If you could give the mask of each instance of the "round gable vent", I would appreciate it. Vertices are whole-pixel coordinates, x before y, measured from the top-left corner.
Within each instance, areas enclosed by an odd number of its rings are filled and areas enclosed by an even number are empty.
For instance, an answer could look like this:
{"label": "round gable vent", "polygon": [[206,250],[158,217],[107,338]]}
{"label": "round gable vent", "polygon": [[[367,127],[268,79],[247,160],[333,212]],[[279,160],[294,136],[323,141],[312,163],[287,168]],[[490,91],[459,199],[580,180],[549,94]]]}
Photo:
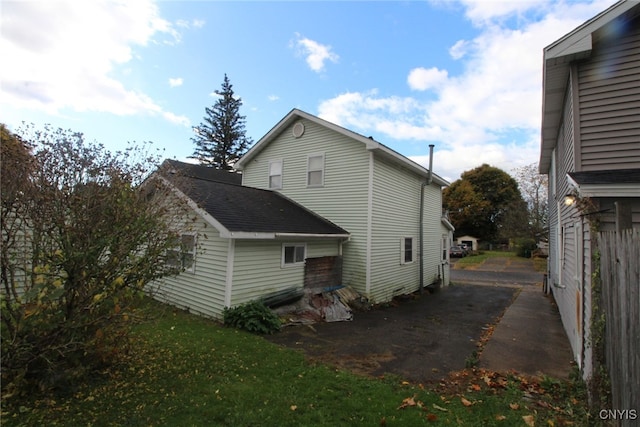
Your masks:
{"label": "round gable vent", "polygon": [[293,136],[297,138],[301,137],[304,133],[305,129],[303,123],[301,122],[297,122],[293,127],[292,132]]}

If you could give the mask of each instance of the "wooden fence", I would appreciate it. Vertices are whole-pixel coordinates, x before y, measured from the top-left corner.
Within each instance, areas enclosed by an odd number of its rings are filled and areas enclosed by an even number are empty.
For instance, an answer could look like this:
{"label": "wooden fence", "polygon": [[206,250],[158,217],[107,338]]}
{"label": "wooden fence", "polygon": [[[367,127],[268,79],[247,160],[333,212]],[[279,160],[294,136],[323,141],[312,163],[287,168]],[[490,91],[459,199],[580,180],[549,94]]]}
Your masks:
{"label": "wooden fence", "polygon": [[636,411],[638,419],[623,419],[619,425],[624,426],[637,425],[640,414],[640,230],[636,229],[617,232],[602,232],[598,234],[598,244],[601,256],[600,260],[602,292],[602,309],[606,318],[604,346],[606,365],[611,382],[612,409]]}

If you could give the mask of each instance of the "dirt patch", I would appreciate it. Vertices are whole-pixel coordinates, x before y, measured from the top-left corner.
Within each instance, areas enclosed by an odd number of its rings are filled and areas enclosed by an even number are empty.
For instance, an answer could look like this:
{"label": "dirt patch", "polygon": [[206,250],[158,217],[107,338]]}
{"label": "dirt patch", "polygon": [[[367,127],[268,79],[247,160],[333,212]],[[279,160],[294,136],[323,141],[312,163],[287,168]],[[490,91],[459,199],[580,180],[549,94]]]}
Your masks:
{"label": "dirt patch", "polygon": [[303,351],[309,359],[370,376],[397,375],[408,381],[425,383],[440,380],[450,372],[464,369],[483,342],[488,329],[496,323],[513,300],[517,290],[513,288],[469,285],[460,285],[444,288],[433,294],[415,294],[394,300],[391,304],[365,312],[356,312],[353,321],[291,326],[287,327],[277,334],[267,337],[272,342]]}

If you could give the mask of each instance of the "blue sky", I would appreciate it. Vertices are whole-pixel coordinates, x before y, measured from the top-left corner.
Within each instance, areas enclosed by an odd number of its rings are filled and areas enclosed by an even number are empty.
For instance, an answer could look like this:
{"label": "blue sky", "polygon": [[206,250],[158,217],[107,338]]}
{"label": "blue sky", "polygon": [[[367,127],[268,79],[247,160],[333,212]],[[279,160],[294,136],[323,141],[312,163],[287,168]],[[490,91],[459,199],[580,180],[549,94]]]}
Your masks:
{"label": "blue sky", "polygon": [[256,142],[293,108],[298,108],[375,139],[426,166],[428,162],[428,144],[435,144],[434,171],[452,182],[463,172],[487,162],[511,173],[515,168],[539,161],[542,68],[542,49],[615,2],[611,0],[557,1],[540,0],[382,1],[281,1],[101,1],[96,0],[4,1],[0,4],[1,28],[0,52],[6,60],[0,68],[0,121],[16,132],[23,121],[40,127],[46,124],[77,131],[115,151],[126,147],[127,142],[151,141],[168,158],[184,160],[193,153],[192,127],[202,122],[205,107],[215,104],[214,90],[219,89],[226,72],[238,97],[242,98],[248,136]]}

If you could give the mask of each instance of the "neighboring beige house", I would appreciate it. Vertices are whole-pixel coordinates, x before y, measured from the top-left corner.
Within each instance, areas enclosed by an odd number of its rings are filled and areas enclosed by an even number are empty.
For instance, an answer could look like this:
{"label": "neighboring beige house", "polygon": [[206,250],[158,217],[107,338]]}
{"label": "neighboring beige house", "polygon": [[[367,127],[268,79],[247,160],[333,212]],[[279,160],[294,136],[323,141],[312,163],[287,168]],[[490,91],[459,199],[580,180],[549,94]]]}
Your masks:
{"label": "neighboring beige house", "polygon": [[162,299],[213,317],[220,317],[223,309],[280,292],[323,284],[349,286],[374,303],[389,301],[395,296],[437,285],[447,286],[450,280],[448,250],[452,242],[453,227],[442,212],[442,187],[449,183],[430,171],[378,142],[301,111],[294,109],[260,140],[234,166],[242,172],[242,186],[238,180],[241,175],[168,160],[182,178],[173,180],[170,174],[158,178],[175,187],[176,196],[191,204],[194,216],[185,219],[182,244],[175,257],[186,271],[173,278],[165,279]]}
{"label": "neighboring beige house", "polygon": [[597,231],[640,228],[640,2],[622,0],[544,49],[542,138],[539,171],[549,176],[549,248],[548,281],[558,308],[576,360],[586,379],[592,375],[592,352],[590,341],[592,275],[597,268],[592,265],[592,242]]}

